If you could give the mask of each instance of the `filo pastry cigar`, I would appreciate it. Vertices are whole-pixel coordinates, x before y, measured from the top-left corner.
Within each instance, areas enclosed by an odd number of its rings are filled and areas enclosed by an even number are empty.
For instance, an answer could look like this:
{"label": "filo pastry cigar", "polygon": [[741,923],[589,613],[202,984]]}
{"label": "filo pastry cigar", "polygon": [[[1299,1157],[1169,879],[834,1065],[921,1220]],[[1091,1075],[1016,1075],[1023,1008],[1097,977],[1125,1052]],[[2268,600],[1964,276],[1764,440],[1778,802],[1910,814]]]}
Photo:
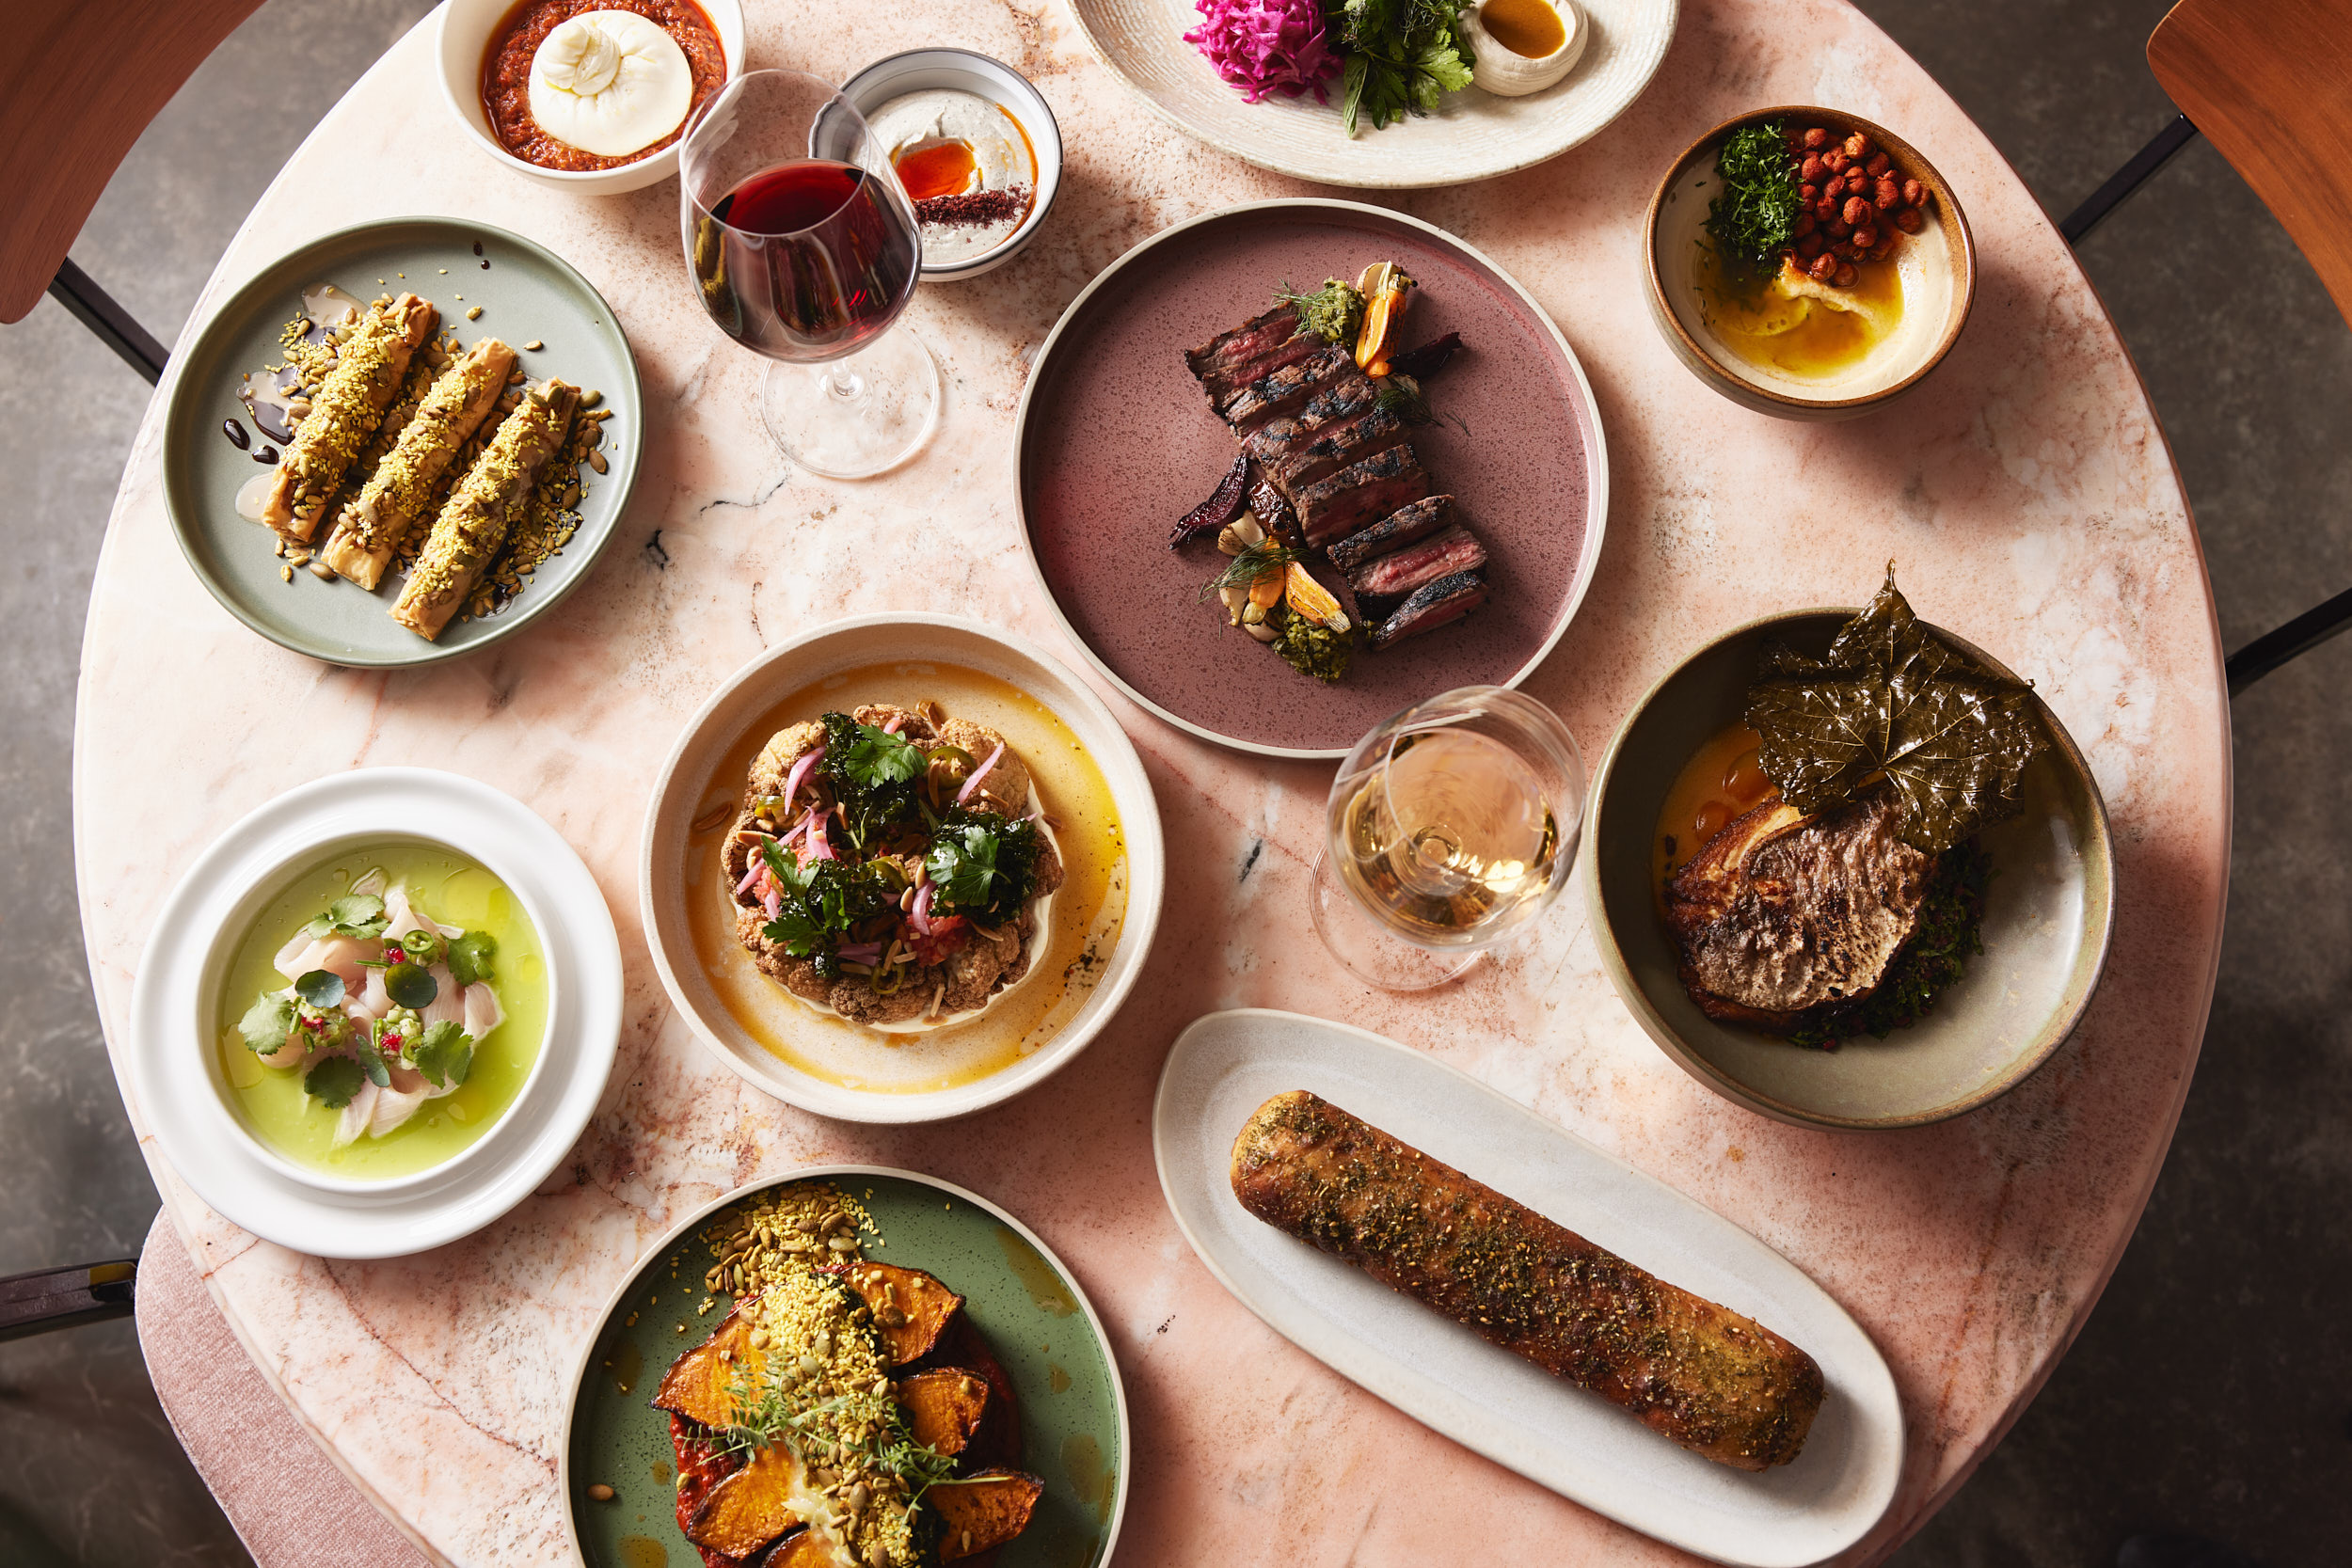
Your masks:
{"label": "filo pastry cigar", "polygon": [[322,554],[327,564],[342,577],[371,591],[377,587],[390,561],[427,507],[435,489],[458,451],[496,404],[516,359],[513,349],[492,337],[475,343],[436,379],[393,445],[374,468],[358,495],[342,508]]}
{"label": "filo pastry cigar", "polygon": [[515,521],[528,506],[540,476],[564,441],[578,405],[580,389],[560,380],[552,379],[529,387],[438,513],[403,592],[389,612],[398,623],[427,640],[434,640],[463,605],[502,546]]}
{"label": "filo pastry cigar", "polygon": [[1756,1472],[1797,1458],[1824,1397],[1822,1370],[1807,1353],[1751,1320],[1664,1281],[1304,1090],[1267,1100],[1248,1120],[1233,1148],[1230,1176],[1235,1196],[1254,1216],[1347,1262],[1552,1373],[1605,1398],[1684,1448],[1728,1466]]}
{"label": "filo pastry cigar", "polygon": [[384,305],[372,307],[355,322],[351,334],[338,348],[336,364],[321,382],[263,499],[262,521],[296,543],[310,541],[342,482],[399,392],[413,354],[432,334],[439,321],[437,308],[413,293],[405,293]]}

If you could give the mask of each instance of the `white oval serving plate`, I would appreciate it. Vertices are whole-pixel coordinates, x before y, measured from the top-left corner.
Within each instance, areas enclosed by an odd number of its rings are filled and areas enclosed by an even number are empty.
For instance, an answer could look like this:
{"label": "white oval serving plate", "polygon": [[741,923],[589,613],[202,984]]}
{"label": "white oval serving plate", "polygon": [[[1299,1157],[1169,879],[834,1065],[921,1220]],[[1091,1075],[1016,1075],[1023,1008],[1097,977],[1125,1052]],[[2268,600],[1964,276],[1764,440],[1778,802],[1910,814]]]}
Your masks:
{"label": "white oval serving plate", "polygon": [[1581,0],[1590,40],[1583,55],[1562,80],[1532,95],[1515,98],[1492,95],[1475,87],[1445,95],[1437,113],[1374,130],[1367,119],[1353,140],[1345,135],[1339,111],[1339,79],[1331,78],[1328,106],[1310,95],[1248,103],[1183,36],[1200,23],[1192,0],[1073,0],[1072,11],[1089,48],[1123,87],[1182,131],[1211,147],[1274,171],[1346,187],[1400,189],[1454,185],[1499,176],[1548,160],[1597,135],[1640,96],[1660,67],[1676,30],[1679,0]]}
{"label": "white oval serving plate", "polygon": [[[621,1020],[622,963],[615,927],[596,880],[568,844],[533,811],[487,784],[436,769],[387,768],[352,770],[300,786],[262,805],[226,831],[189,867],[161,906],[134,986],[128,1058],[132,1093],[166,1160],[209,1206],[245,1229],[297,1251],[335,1259],[375,1259],[421,1252],[472,1233],[524,1199],[576,1144],[605,1087],[615,1056]],[[208,1021],[216,1016],[220,962],[299,862],[359,838],[424,840],[446,845],[479,862],[521,899],[539,935],[549,983],[548,1030],[528,1080],[501,1118],[462,1154],[418,1175],[371,1182],[294,1176],[243,1128],[229,1106]]]}
{"label": "white oval serving plate", "polygon": [[[1102,1030],[1138,978],[1155,934],[1166,879],[1165,853],[1156,800],[1134,746],[1103,701],[1063,663],[1027,641],[975,621],[936,614],[897,613],[843,619],[779,644],[737,671],[693,714],[663,767],[648,805],[639,863],[643,918],[654,964],[672,1003],[699,1039],[748,1083],[789,1103],[832,1118],[866,1123],[914,1123],[963,1116],[1010,1098],[1059,1070]],[[1104,778],[1121,823],[1127,867],[1126,903],[1117,942],[1084,1004],[1026,1055],[984,1076],[943,1089],[853,1088],[803,1069],[770,1051],[734,1016],[695,954],[682,877],[692,822],[714,798],[739,799],[743,779],[719,777],[718,769],[747,731],[788,694],[843,672],[874,666],[922,667],[930,663],[975,671],[1009,684],[1053,713],[1072,732]],[[921,1036],[910,1036],[903,1050],[919,1052]]]}
{"label": "white oval serving plate", "polygon": [[[1761,1241],[1689,1197],[1615,1159],[1458,1070],[1408,1047],[1356,1028],[1282,1011],[1247,1008],[1204,1016],[1179,1037],[1161,1077],[1153,1111],[1154,1152],[1162,1187],[1180,1227],[1211,1273],[1270,1326],[1352,1381],[1456,1442],[1629,1528],[1710,1559],[1755,1568],[1795,1568],[1829,1558],[1862,1538],[1890,1504],[1903,1460],[1902,1418],[1891,1373],[1867,1336],[1822,1289]],[[1233,1197],[1228,1178],[1232,1142],[1248,1117],[1267,1098],[1305,1088],[1675,1284],[1753,1318],[1812,1354],[1823,1370],[1828,1395],[1799,1459],[1762,1475],[1732,1470],[1684,1449],[1604,1401],[1554,1377],[1354,1268],[1254,1218]]]}

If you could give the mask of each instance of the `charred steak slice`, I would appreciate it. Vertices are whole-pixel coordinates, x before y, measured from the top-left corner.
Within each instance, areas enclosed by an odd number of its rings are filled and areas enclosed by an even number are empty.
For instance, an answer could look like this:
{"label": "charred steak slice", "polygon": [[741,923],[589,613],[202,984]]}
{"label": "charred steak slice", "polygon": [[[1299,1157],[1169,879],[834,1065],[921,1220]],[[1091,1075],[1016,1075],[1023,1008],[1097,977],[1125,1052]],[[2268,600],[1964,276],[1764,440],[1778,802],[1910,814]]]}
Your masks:
{"label": "charred steak slice", "polygon": [[1368,634],[1371,646],[1378,651],[1405,639],[1461,618],[1484,603],[1489,591],[1484,578],[1478,572],[1463,572],[1440,578],[1419,589]]}
{"label": "charred steak slice", "polygon": [[1263,354],[1229,369],[1198,377],[1215,405],[1229,398],[1242,387],[1296,364],[1326,350],[1327,341],[1311,332],[1299,332]]}
{"label": "charred steak slice", "polygon": [[1864,998],[1878,987],[1891,963],[1916,929],[1919,909],[1937,859],[1897,837],[1898,809],[1892,791],[1882,785],[1845,804],[1808,817],[1781,800],[1770,801],[1726,825],[1667,884],[1667,919],[1681,950],[1681,979],[1694,1000],[1710,1017],[1785,1032],[1814,1006]]}
{"label": "charred steak slice", "polygon": [[1352,420],[1327,425],[1315,430],[1300,430],[1298,420],[1275,420],[1251,435],[1244,444],[1269,480],[1290,493],[1407,440],[1408,429],[1398,417],[1375,407]]}
{"label": "charred steak slice", "polygon": [[1478,570],[1486,564],[1488,555],[1482,542],[1465,527],[1457,525],[1436,535],[1365,562],[1346,576],[1351,591],[1370,607],[1401,599],[1427,583],[1451,575]]}
{"label": "charred steak slice", "polygon": [[1454,499],[1450,495],[1434,495],[1405,506],[1379,521],[1328,546],[1327,555],[1335,569],[1347,574],[1367,561],[1444,529],[1451,522]]}
{"label": "charred steak slice", "polygon": [[1320,481],[1290,492],[1310,546],[1322,546],[1355,532],[1369,523],[1429,494],[1429,479],[1409,444],[1391,448]]}
{"label": "charred steak slice", "polygon": [[1193,375],[1206,383],[1214,376],[1229,376],[1276,350],[1296,335],[1296,308],[1284,304],[1212,339],[1209,343],[1185,353],[1184,359]]}
{"label": "charred steak slice", "polygon": [[1332,385],[1347,379],[1363,380],[1347,350],[1332,345],[1237,388],[1217,404],[1218,411],[1239,436],[1245,436],[1268,421],[1294,412]]}

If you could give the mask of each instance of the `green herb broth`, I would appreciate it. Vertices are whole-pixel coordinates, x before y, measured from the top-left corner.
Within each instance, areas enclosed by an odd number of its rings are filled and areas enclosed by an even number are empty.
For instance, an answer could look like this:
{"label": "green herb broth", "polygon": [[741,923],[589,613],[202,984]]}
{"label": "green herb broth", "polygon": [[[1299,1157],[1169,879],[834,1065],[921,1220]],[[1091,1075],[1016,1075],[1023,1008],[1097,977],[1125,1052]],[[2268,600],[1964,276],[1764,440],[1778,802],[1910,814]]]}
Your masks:
{"label": "green herb broth", "polygon": [[[385,841],[343,851],[299,875],[258,914],[234,952],[216,1006],[216,1046],[233,1111],[249,1132],[284,1158],[327,1175],[353,1180],[388,1180],[414,1174],[444,1163],[473,1144],[511,1107],[537,1058],[547,1029],[548,999],[545,961],[538,935],[520,900],[482,864],[440,845]],[[506,1017],[476,1048],[463,1086],[426,1103],[405,1124],[381,1138],[363,1136],[340,1150],[331,1147],[340,1114],[312,1101],[303,1090],[303,1070],[264,1067],[245,1044],[237,1023],[258,995],[286,988],[272,960],[294,932],[374,868],[383,870],[387,887],[405,882],[421,911],[442,924],[487,931],[496,943],[489,979]]]}

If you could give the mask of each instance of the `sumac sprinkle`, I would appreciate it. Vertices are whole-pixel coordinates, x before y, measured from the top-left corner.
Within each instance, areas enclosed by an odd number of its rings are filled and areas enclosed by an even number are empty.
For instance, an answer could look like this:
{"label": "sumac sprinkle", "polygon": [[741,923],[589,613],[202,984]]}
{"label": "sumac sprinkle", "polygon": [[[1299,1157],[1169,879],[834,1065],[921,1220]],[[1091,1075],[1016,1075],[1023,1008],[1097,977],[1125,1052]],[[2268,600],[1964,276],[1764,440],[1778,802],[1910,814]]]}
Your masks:
{"label": "sumac sprinkle", "polygon": [[929,198],[914,204],[919,221],[950,226],[974,226],[1001,222],[1020,216],[1025,206],[1025,193],[997,189]]}

